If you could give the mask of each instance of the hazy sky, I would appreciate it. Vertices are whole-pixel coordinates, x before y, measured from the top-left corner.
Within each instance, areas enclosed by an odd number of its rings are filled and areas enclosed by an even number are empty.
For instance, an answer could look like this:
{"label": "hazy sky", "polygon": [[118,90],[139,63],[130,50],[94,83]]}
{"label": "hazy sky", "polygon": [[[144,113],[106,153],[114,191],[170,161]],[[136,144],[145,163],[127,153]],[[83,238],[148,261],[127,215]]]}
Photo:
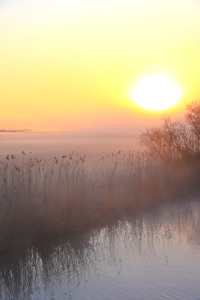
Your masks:
{"label": "hazy sky", "polygon": [[0,129],[67,130],[112,130],[121,131],[132,130],[135,126],[148,125],[153,120],[157,121],[163,113],[151,113],[141,109],[133,103],[130,95],[134,85],[139,77],[148,74],[160,73],[168,75],[178,84],[183,87],[183,95],[180,101],[169,113],[181,114],[184,104],[200,98],[200,86],[199,82],[200,74],[200,1],[194,0],[57,0],[0,0],[0,95],[1,99],[0,120]]}

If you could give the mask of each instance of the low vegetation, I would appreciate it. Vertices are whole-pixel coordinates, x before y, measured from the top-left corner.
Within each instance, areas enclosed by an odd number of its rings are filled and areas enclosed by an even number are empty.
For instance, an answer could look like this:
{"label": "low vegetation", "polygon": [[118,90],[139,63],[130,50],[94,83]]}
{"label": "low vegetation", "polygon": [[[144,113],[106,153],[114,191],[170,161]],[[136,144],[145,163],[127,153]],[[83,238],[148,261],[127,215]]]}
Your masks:
{"label": "low vegetation", "polygon": [[79,156],[73,153],[45,160],[41,160],[28,155],[22,151],[21,158],[12,154],[7,156],[0,163],[0,252],[12,251],[20,247],[24,247],[41,240],[55,238],[73,234],[111,222],[128,214],[134,214],[170,201],[175,201],[194,193],[199,192],[199,174],[200,168],[199,164],[200,142],[200,106],[192,103],[187,109],[186,120],[182,122],[178,121],[172,121],[168,118],[164,120],[163,127],[159,128],[147,129],[141,136],[141,142],[146,148],[145,154],[130,152],[126,153],[118,152],[107,156],[94,163],[87,160],[86,156]]}

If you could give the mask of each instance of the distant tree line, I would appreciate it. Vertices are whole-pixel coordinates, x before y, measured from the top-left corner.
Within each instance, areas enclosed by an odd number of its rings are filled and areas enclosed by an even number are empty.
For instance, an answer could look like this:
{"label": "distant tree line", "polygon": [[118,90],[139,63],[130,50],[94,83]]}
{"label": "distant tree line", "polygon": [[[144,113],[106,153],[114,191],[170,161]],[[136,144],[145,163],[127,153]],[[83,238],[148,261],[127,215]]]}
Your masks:
{"label": "distant tree line", "polygon": [[178,161],[191,162],[200,162],[200,102],[193,102],[186,106],[186,112],[185,116],[183,120],[177,120],[173,121],[170,117],[163,118],[163,123],[161,127],[156,127],[147,129],[142,133],[140,137],[140,141],[141,145],[145,146],[147,154],[154,158],[158,158],[163,161],[169,163]]}

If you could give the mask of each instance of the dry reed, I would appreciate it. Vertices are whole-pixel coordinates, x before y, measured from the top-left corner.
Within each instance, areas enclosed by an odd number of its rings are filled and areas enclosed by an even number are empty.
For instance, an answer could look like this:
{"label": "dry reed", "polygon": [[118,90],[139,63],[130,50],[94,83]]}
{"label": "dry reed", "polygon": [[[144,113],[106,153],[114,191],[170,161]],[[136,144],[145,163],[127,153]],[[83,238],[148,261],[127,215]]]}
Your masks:
{"label": "dry reed", "polygon": [[199,189],[195,168],[185,164],[180,166],[168,165],[158,161],[154,161],[142,154],[130,152],[126,153],[119,151],[101,159],[93,164],[86,161],[86,156],[79,156],[73,153],[59,157],[54,157],[47,160],[41,160],[26,154],[22,150],[22,156],[18,158],[12,154],[6,156],[5,160],[0,162],[0,252],[11,250],[29,245],[37,240],[52,238],[74,233],[103,224],[128,213],[137,213],[167,201],[173,201]]}

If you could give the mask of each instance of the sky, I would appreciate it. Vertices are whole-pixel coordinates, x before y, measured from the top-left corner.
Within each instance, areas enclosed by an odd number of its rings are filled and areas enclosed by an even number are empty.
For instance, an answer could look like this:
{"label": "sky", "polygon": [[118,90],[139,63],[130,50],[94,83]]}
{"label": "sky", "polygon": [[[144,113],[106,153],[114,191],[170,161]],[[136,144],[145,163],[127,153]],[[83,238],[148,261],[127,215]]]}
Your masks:
{"label": "sky", "polygon": [[[192,101],[200,99],[200,61],[199,57],[200,49],[200,1],[193,0],[55,0],[0,0],[0,126],[0,130],[71,131],[116,132],[130,132],[138,127],[158,124],[165,113],[175,117],[181,117],[185,111],[185,105]],[[141,108],[132,101],[131,92],[139,78],[151,74],[163,74],[170,77],[175,82],[183,88],[182,97],[172,109],[159,112],[151,112]]]}

